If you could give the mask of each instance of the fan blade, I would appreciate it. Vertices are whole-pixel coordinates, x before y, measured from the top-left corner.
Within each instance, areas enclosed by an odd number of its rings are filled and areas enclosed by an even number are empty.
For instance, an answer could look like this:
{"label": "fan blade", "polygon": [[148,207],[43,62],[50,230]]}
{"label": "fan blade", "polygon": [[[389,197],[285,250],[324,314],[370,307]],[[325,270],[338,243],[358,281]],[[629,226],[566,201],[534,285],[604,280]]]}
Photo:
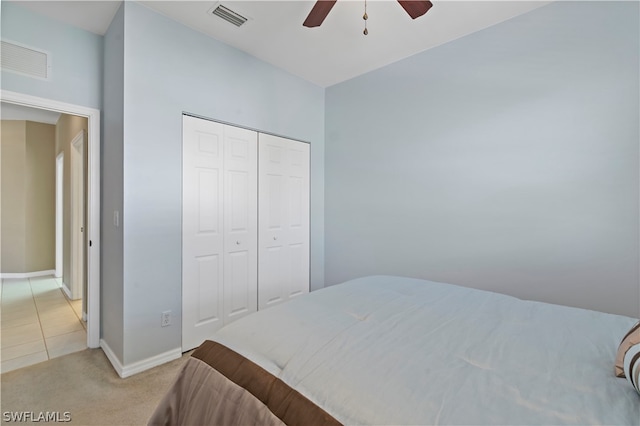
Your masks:
{"label": "fan blade", "polygon": [[412,19],[415,19],[423,15],[432,7],[432,3],[429,1],[407,0],[398,0],[398,2],[405,10],[409,14]]}
{"label": "fan blade", "polygon": [[320,26],[328,14],[335,4],[337,0],[318,0],[313,7],[311,11],[306,19],[303,24],[306,27],[316,27]]}

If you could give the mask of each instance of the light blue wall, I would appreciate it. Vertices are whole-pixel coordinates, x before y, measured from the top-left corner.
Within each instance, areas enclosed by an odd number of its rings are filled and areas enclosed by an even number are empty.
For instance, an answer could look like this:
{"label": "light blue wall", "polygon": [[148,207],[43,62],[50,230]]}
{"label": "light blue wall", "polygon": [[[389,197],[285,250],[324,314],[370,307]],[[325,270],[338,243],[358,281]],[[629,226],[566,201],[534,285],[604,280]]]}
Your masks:
{"label": "light blue wall", "polygon": [[11,2],[1,1],[1,36],[3,40],[19,43],[37,49],[49,52],[52,66],[50,80],[40,80],[5,71],[1,71],[2,89],[97,109],[101,109],[102,61],[102,37],[46,18]]}
{"label": "light blue wall", "polygon": [[382,273],[414,276],[502,292],[522,297],[640,317],[638,200],[639,194],[639,6],[637,2],[559,2],[327,89],[326,98],[326,277],[328,285],[361,275]]}
{"label": "light blue wall", "polygon": [[[2,88],[31,95],[102,109],[102,164],[101,337],[124,366],[181,347],[181,113],[187,112],[311,143],[311,250],[312,290],[324,286],[324,89],[314,85],[183,26],[133,2],[124,2],[104,38],[51,20],[11,3],[2,2],[2,38],[51,52],[53,64],[53,78],[49,83],[2,72]],[[173,326],[160,328],[160,312],[173,311]],[[113,224],[114,210],[120,211],[120,228]]]}
{"label": "light blue wall", "polygon": [[101,208],[102,212],[101,237],[101,337],[120,361],[124,358],[124,297],[123,274],[123,226],[115,226],[113,219],[113,212],[118,211],[122,217],[123,209],[123,154],[124,110],[124,8],[122,5],[112,20],[104,39],[104,99],[102,118],[102,136],[101,165],[102,175]]}
{"label": "light blue wall", "polygon": [[[124,365],[181,347],[181,116],[184,111],[239,125],[311,142],[312,252],[312,287],[323,287],[323,219],[324,90],[226,45],[207,37],[133,2],[125,2],[124,77],[124,328]],[[174,326],[160,328],[160,314],[167,310],[173,311]]]}

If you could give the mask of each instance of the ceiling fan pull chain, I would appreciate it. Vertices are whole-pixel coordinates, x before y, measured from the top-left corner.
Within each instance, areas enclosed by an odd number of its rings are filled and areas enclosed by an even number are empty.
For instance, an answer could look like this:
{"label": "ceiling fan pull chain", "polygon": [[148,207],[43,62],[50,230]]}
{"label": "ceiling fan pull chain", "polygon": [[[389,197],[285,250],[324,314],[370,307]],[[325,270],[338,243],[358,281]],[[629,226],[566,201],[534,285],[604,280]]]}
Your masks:
{"label": "ceiling fan pull chain", "polygon": [[365,27],[363,33],[365,35],[369,34],[368,33],[367,24],[368,17],[367,10],[367,0],[365,0],[364,3],[364,12],[363,19],[365,22]]}

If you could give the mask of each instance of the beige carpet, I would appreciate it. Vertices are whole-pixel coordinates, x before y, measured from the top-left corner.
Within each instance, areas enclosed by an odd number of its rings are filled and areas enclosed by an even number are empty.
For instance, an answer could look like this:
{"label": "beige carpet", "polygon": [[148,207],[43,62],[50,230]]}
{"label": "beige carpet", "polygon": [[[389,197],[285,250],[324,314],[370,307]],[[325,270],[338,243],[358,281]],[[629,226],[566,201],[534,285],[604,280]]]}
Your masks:
{"label": "beige carpet", "polygon": [[[125,379],[118,376],[101,349],[88,349],[25,368],[5,373],[0,376],[1,423],[5,423],[7,412],[32,412],[36,416],[42,412],[59,412],[62,419],[65,411],[70,413],[71,420],[70,424],[81,425],[144,425],[164,394],[172,383],[179,369],[187,359],[188,354],[179,359],[143,372]],[[33,424],[45,424],[42,420]]]}

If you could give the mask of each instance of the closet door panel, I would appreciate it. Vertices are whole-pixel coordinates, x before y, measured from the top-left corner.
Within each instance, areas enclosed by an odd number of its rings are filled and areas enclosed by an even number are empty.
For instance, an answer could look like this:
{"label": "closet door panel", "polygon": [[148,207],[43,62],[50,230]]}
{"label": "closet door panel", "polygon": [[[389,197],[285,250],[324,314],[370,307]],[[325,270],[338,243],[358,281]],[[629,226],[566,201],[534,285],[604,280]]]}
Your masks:
{"label": "closet door panel", "polygon": [[230,126],[224,126],[224,133],[224,234],[225,256],[224,291],[224,305],[225,321],[229,322],[257,310],[257,132]]}
{"label": "closet door panel", "polygon": [[287,192],[286,183],[286,177],[283,172],[286,150],[277,140],[272,140],[260,134],[259,149],[259,286],[258,290],[259,308],[262,309],[286,300],[286,292],[282,284],[289,282],[286,258],[286,233],[287,213],[285,196]]}
{"label": "closet door panel", "polygon": [[196,285],[195,290],[197,310],[193,312],[196,316],[196,327],[206,326],[209,321],[218,321],[219,307],[217,302],[222,290],[222,282],[219,278],[222,269],[220,256],[216,255],[205,255],[195,257],[197,271],[195,279],[193,282]]}
{"label": "closet door panel", "polygon": [[290,298],[308,292],[309,266],[308,255],[309,254],[305,244],[300,243],[300,244],[289,244],[290,257],[290,261],[288,266],[290,270],[290,278],[287,290],[287,296]]}
{"label": "closet door panel", "polygon": [[255,302],[256,296],[256,287],[255,282],[251,281],[250,270],[256,266],[252,265],[250,257],[246,251],[236,251],[228,254],[225,263],[225,284],[224,288],[225,300],[225,314],[229,322],[248,313],[255,311],[257,306]]}
{"label": "closet door panel", "polygon": [[309,203],[310,149],[308,144],[289,140],[288,145],[289,152],[288,193],[288,242],[289,246],[291,279],[289,284],[287,297],[292,297],[309,292],[309,269],[310,265],[309,254]]}
{"label": "closet door panel", "polygon": [[259,259],[259,282],[258,286],[259,310],[286,300],[286,293],[283,288],[282,283],[289,283],[287,267],[286,254],[283,246],[279,245],[271,245],[260,252]]}
{"label": "closet door panel", "polygon": [[190,350],[198,345],[223,325],[223,259],[224,255],[223,238],[223,211],[222,207],[223,181],[223,128],[220,124],[183,116],[183,222],[182,226],[183,250],[182,346],[183,350]]}
{"label": "closet door panel", "polygon": [[309,197],[308,144],[269,135],[259,134],[259,265],[258,296],[260,309],[279,303],[295,295],[308,292],[309,286]]}

